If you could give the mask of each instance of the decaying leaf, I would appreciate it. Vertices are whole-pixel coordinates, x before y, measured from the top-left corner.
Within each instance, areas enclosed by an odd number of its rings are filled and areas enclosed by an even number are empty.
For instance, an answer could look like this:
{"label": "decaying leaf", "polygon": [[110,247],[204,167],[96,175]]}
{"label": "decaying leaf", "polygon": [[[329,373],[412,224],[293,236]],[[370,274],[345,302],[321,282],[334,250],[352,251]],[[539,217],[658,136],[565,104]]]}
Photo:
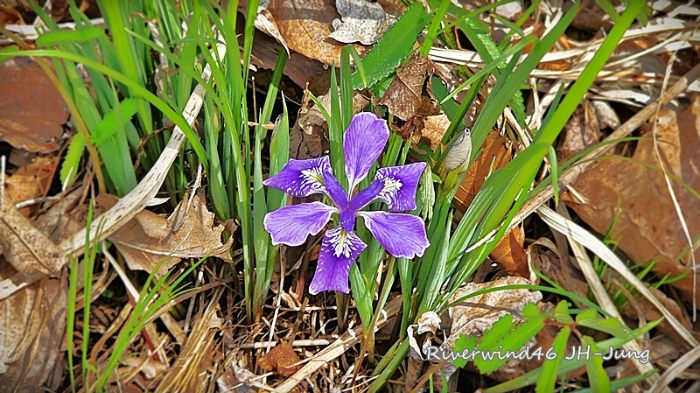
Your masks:
{"label": "decaying leaf", "polygon": [[[512,314],[515,320],[520,320],[524,306],[528,303],[538,304],[542,299],[542,294],[538,291],[532,291],[524,289],[506,290],[492,292],[469,298],[455,306],[451,310],[452,321],[451,331],[449,336],[440,347],[443,353],[451,353],[458,338],[463,334],[467,336],[482,336],[484,332],[492,328],[494,323],[507,314]],[[511,359],[503,366],[488,376],[499,381],[503,381],[514,378],[540,366],[543,362],[535,358],[526,360]],[[522,285],[532,284],[528,279],[517,277],[505,277],[495,281],[480,284],[469,283],[457,291],[451,300],[453,302],[467,295],[482,289],[512,285]],[[527,344],[533,347],[549,348],[556,333],[551,326],[546,326]],[[466,366],[473,369],[473,365]]]}
{"label": "decaying leaf", "polygon": [[[332,21],[338,18],[334,2],[330,0],[271,0],[267,8],[270,14],[266,16],[270,23],[275,25],[279,34],[283,38],[289,49],[297,52],[309,58],[318,60],[327,65],[340,65],[340,54],[343,44],[330,38]],[[357,52],[364,53],[364,47],[356,45]]]}
{"label": "decaying leaf", "polygon": [[471,202],[484,183],[488,175],[498,169],[505,167],[511,161],[511,144],[507,138],[501,135],[496,131],[491,131],[482,146],[483,150],[482,154],[471,165],[467,174],[455,195],[455,204],[459,211],[465,212]]}
{"label": "decaying leaf", "polygon": [[396,70],[396,77],[392,82],[384,95],[377,103],[388,107],[389,112],[401,119],[406,120],[414,116],[423,103],[421,98],[426,78],[433,74],[435,67],[430,59],[423,57],[415,56],[403,67]]}
{"label": "decaying leaf", "polygon": [[280,343],[269,352],[262,357],[258,358],[258,364],[263,370],[270,371],[274,371],[283,376],[288,376],[292,375],[301,368],[301,365],[294,365],[300,361],[300,359],[289,342],[281,340]]}
{"label": "decaying leaf", "polygon": [[396,20],[392,16],[385,13],[382,7],[379,3],[368,2],[364,0],[336,0],[336,8],[342,19],[335,19],[332,24],[335,30],[330,35],[331,38],[343,43],[350,43],[359,42],[365,45],[370,45],[376,42],[383,33],[387,31]]}
{"label": "decaying leaf", "polygon": [[496,263],[498,263],[510,276],[517,276],[525,278],[530,278],[527,256],[524,247],[525,234],[522,228],[518,226],[503,236],[492,251],[490,255]]}
{"label": "decaying leaf", "polygon": [[63,132],[61,125],[68,120],[69,113],[59,92],[41,68],[32,60],[28,58],[15,58],[0,64],[0,141],[7,142],[16,148],[34,152],[48,153],[57,150],[59,146],[58,141]]}
{"label": "decaying leaf", "polygon": [[565,126],[563,138],[557,148],[557,158],[558,162],[563,163],[578,153],[595,144],[600,140],[601,136],[600,128],[596,114],[595,108],[589,100],[584,100],[583,104],[577,108],[569,121]]}
{"label": "decaying leaf", "polygon": [[[598,233],[606,233],[619,212],[619,216],[611,237],[616,240],[619,248],[627,254],[634,262],[647,264],[653,260],[659,262],[652,271],[661,276],[668,274],[677,275],[692,268],[687,248],[688,244],[662,173],[639,163],[625,160],[608,159],[600,162],[585,172],[572,183],[573,188],[586,200],[582,202],[570,193],[564,193],[562,199],[589,225]],[[700,96],[696,96],[688,108],[677,112],[666,107],[660,111],[657,127],[658,146],[666,169],[694,190],[700,190],[700,173],[696,170],[700,165]],[[687,223],[691,238],[695,239],[700,230],[700,222],[696,219],[700,214],[700,204],[695,196],[675,181],[671,180],[675,194]],[[651,138],[652,124],[643,129],[644,139],[639,141],[632,158],[643,162],[655,168],[660,167]],[[693,272],[672,284],[682,292],[686,299],[693,299]],[[700,251],[695,249],[695,257],[700,262]],[[700,304],[700,290],[696,299]]]}
{"label": "decaying leaf", "polygon": [[[493,323],[508,313],[512,314],[517,317],[521,315],[524,306],[528,303],[537,303],[542,300],[542,294],[538,291],[532,291],[524,289],[511,289],[487,293],[469,298],[452,308],[452,332],[446,341],[452,348],[456,339],[462,334],[469,336],[474,335],[480,335],[492,327]],[[451,301],[455,301],[465,296],[482,289],[512,285],[523,285],[530,284],[529,279],[518,277],[506,277],[492,282],[482,283],[468,283],[456,292]]]}
{"label": "decaying leaf", "polygon": [[[190,206],[188,198],[184,198],[168,218],[146,210],[140,212],[130,221],[108,237],[117,247],[124,256],[131,270],[144,270],[151,273],[162,260],[167,259],[160,268],[158,274],[165,274],[169,268],[175,265],[183,258],[200,258],[206,256],[216,256],[228,262],[233,262],[228,253],[233,237],[225,244],[221,244],[221,235],[224,230],[224,225],[214,225],[214,214],[208,211],[204,198],[197,193],[193,198]],[[97,205],[102,209],[106,210],[115,205],[118,199],[111,195],[103,194],[96,198]],[[188,207],[187,213],[182,211]]]}
{"label": "decaying leaf", "polygon": [[141,374],[148,380],[151,380],[158,376],[164,374],[168,370],[169,366],[168,364],[153,359],[142,354],[141,356],[136,356],[126,357],[121,363],[125,366],[131,368],[138,369]]}
{"label": "decaying leaf", "polygon": [[[37,391],[41,385],[55,391],[61,384],[62,367],[59,359],[61,344],[63,344],[66,319],[66,284],[57,279],[46,278],[26,287],[0,302],[0,367],[6,370],[0,375],[4,391]],[[0,254],[0,280],[12,277],[16,272]],[[58,367],[58,378],[53,378],[55,374]]]}
{"label": "decaying leaf", "polygon": [[[17,202],[21,202],[45,195],[49,187],[58,162],[59,156],[37,156],[34,161],[26,166],[19,169],[11,176],[6,180],[7,188],[7,192],[12,195],[13,200]],[[29,217],[30,208],[25,208],[20,211],[26,216]]]}
{"label": "decaying leaf", "polygon": [[14,206],[15,202],[9,193],[4,193],[4,200],[0,200],[0,246],[7,261],[18,271],[26,276],[36,271],[48,274],[56,274],[64,265],[67,260],[62,250],[57,246],[39,230],[32,225],[30,221],[21,214]]}

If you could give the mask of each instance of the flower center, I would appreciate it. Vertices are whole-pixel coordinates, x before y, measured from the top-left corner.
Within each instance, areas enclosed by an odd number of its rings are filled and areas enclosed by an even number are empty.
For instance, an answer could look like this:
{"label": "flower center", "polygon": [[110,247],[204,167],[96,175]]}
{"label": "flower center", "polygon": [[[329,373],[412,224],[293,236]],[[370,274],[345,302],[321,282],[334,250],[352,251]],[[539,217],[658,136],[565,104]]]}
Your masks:
{"label": "flower center", "polygon": [[303,177],[302,186],[310,186],[314,189],[319,189],[324,185],[324,181],[322,173],[322,167],[314,167],[300,171]]}
{"label": "flower center", "polygon": [[350,257],[352,249],[351,248],[351,243],[348,234],[349,233],[341,229],[337,231],[333,231],[330,233],[330,241],[333,247],[335,256],[338,257],[342,255],[343,257],[348,258]]}
{"label": "flower center", "polygon": [[396,179],[392,177],[383,179],[384,185],[382,191],[380,191],[379,195],[381,198],[390,199],[390,196],[400,189],[402,185],[401,181]]}

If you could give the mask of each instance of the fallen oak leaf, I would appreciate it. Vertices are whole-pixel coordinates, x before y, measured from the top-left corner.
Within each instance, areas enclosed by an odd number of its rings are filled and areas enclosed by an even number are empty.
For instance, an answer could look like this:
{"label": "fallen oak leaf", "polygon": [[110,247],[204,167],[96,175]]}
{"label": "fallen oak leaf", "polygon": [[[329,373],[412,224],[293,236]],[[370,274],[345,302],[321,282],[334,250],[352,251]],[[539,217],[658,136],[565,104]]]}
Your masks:
{"label": "fallen oak leaf", "polygon": [[403,120],[407,120],[416,114],[416,111],[422,106],[422,93],[426,78],[432,75],[435,69],[433,62],[425,57],[414,56],[406,65],[396,70],[396,78],[392,81],[383,97],[376,104],[387,106],[390,113]]}
{"label": "fallen oak leaf", "polygon": [[331,23],[335,30],[329,36],[337,41],[344,43],[350,43],[359,42],[365,45],[370,45],[375,43],[383,33],[387,31],[396,20],[394,17],[385,13],[382,7],[379,3],[374,3],[363,0],[336,0],[336,9],[343,19],[336,19]]}
{"label": "fallen oak leaf", "polygon": [[[227,262],[233,262],[228,252],[233,240],[232,236],[226,244],[221,244],[221,235],[224,230],[224,225],[214,225],[214,214],[208,211],[204,198],[196,193],[189,205],[189,198],[184,198],[168,218],[146,210],[141,211],[132,219],[108,237],[124,256],[130,269],[141,270],[151,273],[164,258],[165,260],[158,271],[161,275],[184,258],[201,258],[207,256],[216,256]],[[118,200],[114,195],[102,194],[95,199],[99,207],[106,210],[112,207]],[[183,215],[181,210],[190,207]]]}
{"label": "fallen oak leaf", "polygon": [[503,236],[491,252],[490,256],[497,263],[511,276],[517,276],[525,278],[529,278],[528,258],[524,248],[524,242],[525,236],[522,227],[518,226],[513,229]]}
{"label": "fallen oak leaf", "polygon": [[36,271],[53,275],[57,274],[67,261],[66,256],[63,251],[39,230],[32,225],[30,221],[15,208],[15,203],[10,194],[6,192],[0,203],[0,246],[5,258],[17,271],[26,276]]}
{"label": "fallen oak leaf", "polygon": [[258,358],[258,365],[263,369],[267,371],[274,371],[281,375],[286,377],[292,375],[301,368],[301,365],[294,365],[302,360],[300,359],[294,350],[290,342],[281,339],[280,343],[269,352],[262,357]]}
{"label": "fallen oak leaf", "polygon": [[0,141],[6,141],[14,147],[32,152],[49,153],[59,148],[58,141],[63,132],[62,125],[69,119],[69,113],[62,97],[50,80],[36,62],[28,58],[14,58],[0,65]]}
{"label": "fallen oak leaf", "polygon": [[[267,8],[270,14],[265,17],[276,26],[280,36],[284,39],[289,49],[297,52],[309,58],[315,59],[327,65],[340,65],[340,55],[343,45],[329,37],[333,20],[337,19],[338,15],[332,0],[271,0]],[[364,52],[364,47],[356,44],[355,48],[360,53]]]}

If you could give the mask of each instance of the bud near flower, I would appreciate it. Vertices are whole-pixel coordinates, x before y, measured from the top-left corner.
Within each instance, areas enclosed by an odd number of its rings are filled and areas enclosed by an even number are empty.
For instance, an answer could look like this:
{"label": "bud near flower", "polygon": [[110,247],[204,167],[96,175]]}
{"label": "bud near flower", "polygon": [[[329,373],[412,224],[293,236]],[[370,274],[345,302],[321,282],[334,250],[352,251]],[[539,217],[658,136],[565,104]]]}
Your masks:
{"label": "bud near flower", "polygon": [[470,129],[466,127],[465,129],[452,146],[445,159],[445,168],[447,172],[450,172],[456,170],[461,173],[467,170],[471,153],[472,147]]}

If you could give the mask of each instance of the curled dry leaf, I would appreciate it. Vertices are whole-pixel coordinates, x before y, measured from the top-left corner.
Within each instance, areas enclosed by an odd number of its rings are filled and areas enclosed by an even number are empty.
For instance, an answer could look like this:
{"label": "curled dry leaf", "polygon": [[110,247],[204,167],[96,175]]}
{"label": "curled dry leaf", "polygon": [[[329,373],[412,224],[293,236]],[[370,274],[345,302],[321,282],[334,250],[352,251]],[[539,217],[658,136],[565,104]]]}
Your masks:
{"label": "curled dry leaf", "polygon": [[601,139],[600,127],[595,108],[589,100],[584,100],[583,105],[578,107],[566,125],[564,131],[564,135],[557,148],[557,162],[563,163],[578,153],[595,144]]}
{"label": "curled dry leaf", "polygon": [[[609,159],[602,161],[585,172],[572,183],[573,188],[586,199],[586,203],[581,202],[570,193],[564,193],[562,199],[589,225],[598,233],[606,233],[619,212],[619,217],[612,231],[612,239],[616,240],[620,250],[624,251],[635,263],[646,264],[653,260],[659,262],[652,271],[661,276],[668,274],[675,276],[692,268],[687,248],[688,244],[672,200],[663,173],[633,161]],[[700,190],[700,173],[696,170],[700,165],[700,96],[696,96],[689,107],[681,112],[666,108],[660,110],[657,128],[658,146],[666,170],[695,190]],[[696,219],[700,214],[700,205],[696,196],[680,185],[677,181],[671,180],[674,192],[687,223],[691,238],[695,239],[700,230],[700,222]],[[639,141],[632,158],[655,168],[661,167],[650,139],[653,126],[649,125],[642,131],[645,138]],[[693,271],[672,284],[681,291],[686,299],[693,299]],[[695,258],[700,262],[700,251],[695,249]],[[696,291],[696,300],[700,305],[700,291]]]}
{"label": "curled dry leaf", "polygon": [[[26,166],[19,169],[11,176],[6,180],[7,188],[7,192],[12,195],[13,200],[17,202],[21,202],[45,195],[49,188],[58,162],[59,156],[37,156],[35,160]],[[28,217],[31,209],[28,207],[21,210],[22,214]]]}
{"label": "curled dry leaf", "polygon": [[484,183],[488,175],[498,169],[505,167],[511,160],[511,144],[507,138],[492,130],[487,137],[482,146],[483,152],[471,165],[468,172],[455,195],[455,202],[458,210],[463,213],[468,207],[473,199]]}
{"label": "curled dry leaf", "polygon": [[[289,49],[297,52],[309,58],[317,60],[327,65],[340,65],[340,53],[344,45],[330,38],[332,22],[339,17],[332,0],[271,0],[267,8],[270,14],[266,16],[270,23],[275,25],[277,30]],[[364,47],[356,45],[357,52],[364,53]]]}
{"label": "curled dry leaf", "polygon": [[359,42],[365,45],[370,45],[376,42],[383,33],[387,31],[396,20],[394,17],[385,13],[382,7],[379,3],[368,2],[364,0],[336,0],[336,9],[343,19],[335,19],[332,24],[335,30],[330,35],[331,38],[343,43],[350,43]]}
{"label": "curled dry leaf", "polygon": [[525,237],[523,229],[518,226],[506,234],[501,239],[492,251],[490,255],[493,260],[497,263],[511,276],[517,276],[525,278],[530,277],[529,272],[527,255],[524,249],[524,243]]}
{"label": "curled dry leaf", "polygon": [[[146,210],[141,211],[134,218],[108,237],[117,247],[124,256],[131,270],[142,270],[151,273],[162,260],[166,259],[158,271],[161,275],[166,273],[168,269],[176,264],[183,258],[201,258],[205,256],[216,256],[228,262],[233,262],[228,253],[233,237],[225,244],[221,244],[221,235],[224,230],[224,225],[214,225],[214,214],[207,210],[205,199],[196,193],[187,212],[182,213],[188,206],[189,198],[183,198],[173,213],[167,218]],[[95,199],[100,208],[106,210],[112,207],[119,200],[112,195],[102,194]]]}
{"label": "curled dry leaf", "polygon": [[[0,368],[6,368],[0,377],[5,391],[37,391],[39,387],[44,386],[55,391],[60,385],[61,381],[49,380],[58,367],[58,376],[62,374],[59,359],[61,343],[63,344],[66,319],[66,284],[57,279],[46,278],[26,287],[0,302]],[[0,280],[13,277],[16,273],[0,254]]]}
{"label": "curled dry leaf", "polygon": [[426,78],[432,75],[435,69],[432,61],[424,57],[414,56],[407,64],[396,71],[396,77],[391,83],[384,95],[376,104],[388,106],[389,112],[403,120],[407,120],[415,115],[417,110],[422,106],[422,93]]}
{"label": "curled dry leaf", "polygon": [[7,142],[16,148],[34,152],[48,153],[59,149],[59,139],[63,132],[62,126],[68,119],[69,113],[59,92],[41,68],[32,60],[28,58],[16,58],[0,64],[0,141]]}
{"label": "curled dry leaf", "polygon": [[[524,289],[511,290],[513,289],[492,292],[470,298],[451,308],[452,322],[452,328],[449,336],[441,346],[442,353],[449,353],[453,352],[455,341],[463,334],[467,336],[482,336],[484,332],[492,328],[494,323],[507,314],[512,314],[515,320],[520,320],[524,306],[528,303],[539,303],[542,299],[542,294],[538,291],[531,291]],[[503,366],[488,376],[499,381],[510,380],[542,365],[542,360],[533,359],[522,360],[511,359]],[[531,284],[530,280],[520,277],[505,277],[492,282],[476,284],[469,283],[457,291],[451,300],[453,302],[476,291],[488,288],[515,285]],[[526,345],[532,345],[532,348],[540,347],[545,348],[550,348],[557,331],[546,326]],[[473,364],[466,366],[476,371]]]}
{"label": "curled dry leaf", "polygon": [[258,358],[258,364],[263,370],[276,372],[283,376],[290,376],[300,369],[302,365],[294,365],[300,361],[300,359],[294,350],[290,342],[281,340],[280,343],[269,352],[262,357]]}
{"label": "curled dry leaf", "polygon": [[125,366],[131,368],[138,369],[141,374],[148,380],[151,380],[158,376],[164,374],[168,370],[169,366],[168,364],[154,360],[151,358],[145,358],[142,356],[134,356],[130,357],[126,357],[121,363]]}
{"label": "curled dry leaf", "polygon": [[19,212],[14,206],[15,202],[9,193],[4,193],[4,200],[0,200],[0,248],[3,252],[5,259],[19,272],[26,276],[37,271],[46,274],[56,274],[66,262],[66,257],[61,249],[57,246],[39,230],[32,225],[30,221]]}

